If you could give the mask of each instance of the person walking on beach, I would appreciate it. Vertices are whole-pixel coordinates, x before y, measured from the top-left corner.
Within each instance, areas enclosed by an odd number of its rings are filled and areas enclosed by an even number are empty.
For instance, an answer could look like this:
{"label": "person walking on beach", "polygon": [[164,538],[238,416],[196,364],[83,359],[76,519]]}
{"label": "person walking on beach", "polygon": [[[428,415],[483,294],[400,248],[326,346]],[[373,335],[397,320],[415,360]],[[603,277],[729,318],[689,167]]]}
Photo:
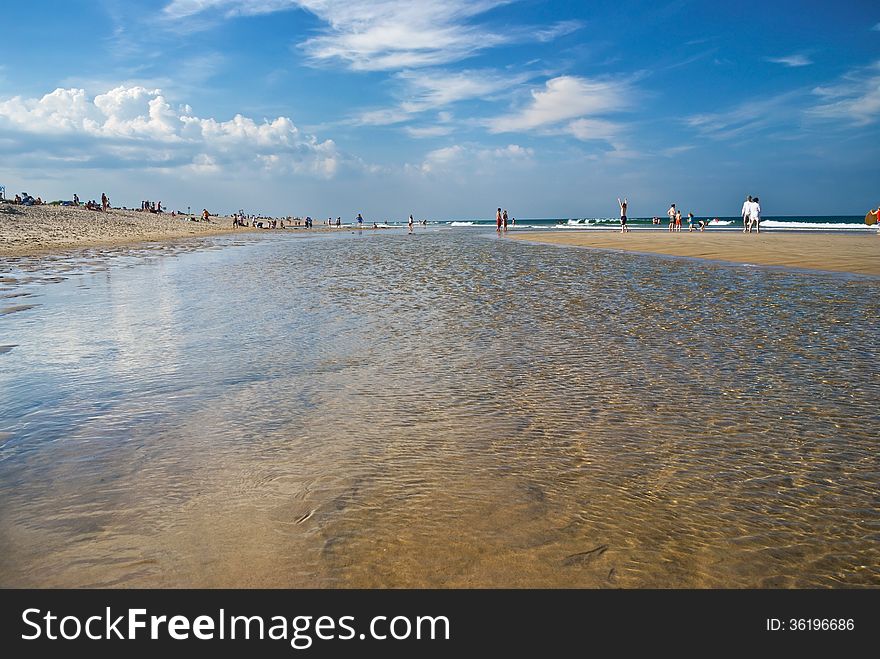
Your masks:
{"label": "person walking on beach", "polygon": [[743,232],[747,232],[749,222],[751,207],[752,200],[752,196],[748,195],[742,206],[741,213],[742,218],[743,222]]}
{"label": "person walking on beach", "polygon": [[409,233],[412,234],[413,232],[414,223],[414,219],[412,214],[410,214],[408,220],[408,225]]}
{"label": "person walking on beach", "polygon": [[362,228],[363,226],[364,218],[363,218],[361,213],[358,213],[356,220],[357,222],[358,228]]}
{"label": "person walking on beach", "polygon": [[669,222],[668,231],[672,232],[674,229],[676,210],[676,206],[673,202],[667,212],[669,218]]}
{"label": "person walking on beach", "polygon": [[341,217],[338,216],[336,220],[336,226],[338,229],[341,225]]}
{"label": "person walking on beach", "polygon": [[499,231],[501,230],[502,222],[502,209],[499,207],[496,212],[496,230]]}
{"label": "person walking on beach", "polygon": [[627,222],[627,211],[628,201],[626,196],[622,202],[619,197],[617,199],[620,210],[621,233],[624,233],[628,231]]}
{"label": "person walking on beach", "polygon": [[751,230],[751,226],[754,225],[756,233],[760,233],[761,210],[758,197],[756,195],[751,202],[750,212],[749,233]]}

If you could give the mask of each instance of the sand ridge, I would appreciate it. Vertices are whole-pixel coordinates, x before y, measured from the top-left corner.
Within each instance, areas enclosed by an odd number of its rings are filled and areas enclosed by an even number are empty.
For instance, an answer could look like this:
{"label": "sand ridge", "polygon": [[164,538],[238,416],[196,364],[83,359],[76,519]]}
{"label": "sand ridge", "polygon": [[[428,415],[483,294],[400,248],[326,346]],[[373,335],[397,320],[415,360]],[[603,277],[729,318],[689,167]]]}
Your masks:
{"label": "sand ridge", "polygon": [[599,249],[628,251],[707,259],[735,263],[790,267],[880,276],[880,236],[873,232],[834,235],[828,233],[782,232],[743,233],[739,231],[673,232],[651,230],[633,231],[624,234],[610,231],[571,231],[561,232],[531,232],[508,235],[512,239]]}

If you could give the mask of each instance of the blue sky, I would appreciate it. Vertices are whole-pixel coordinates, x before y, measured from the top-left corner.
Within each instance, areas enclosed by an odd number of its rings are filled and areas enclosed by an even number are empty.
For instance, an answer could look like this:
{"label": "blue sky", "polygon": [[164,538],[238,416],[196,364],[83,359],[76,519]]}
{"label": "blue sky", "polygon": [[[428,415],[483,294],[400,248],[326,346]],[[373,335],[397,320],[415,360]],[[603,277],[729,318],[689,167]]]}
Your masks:
{"label": "blue sky", "polygon": [[143,199],[161,200],[169,207],[352,218],[359,210],[369,219],[489,217],[501,205],[518,217],[614,216],[617,195],[629,197],[631,216],[663,215],[670,201],[699,215],[737,215],[744,194],[759,194],[766,214],[863,213],[880,202],[880,4],[873,2],[692,2],[442,0],[192,0],[35,2],[4,6],[5,37],[0,43],[0,184],[49,199],[98,198],[106,190],[115,205],[135,206]]}

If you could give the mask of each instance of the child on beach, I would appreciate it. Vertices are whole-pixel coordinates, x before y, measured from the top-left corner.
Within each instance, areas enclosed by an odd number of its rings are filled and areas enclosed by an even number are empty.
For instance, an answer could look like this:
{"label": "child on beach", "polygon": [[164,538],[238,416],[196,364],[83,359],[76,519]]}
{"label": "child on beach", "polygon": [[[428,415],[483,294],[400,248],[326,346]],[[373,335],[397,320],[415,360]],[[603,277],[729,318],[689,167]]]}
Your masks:
{"label": "child on beach", "polygon": [[675,220],[676,210],[676,206],[673,202],[667,212],[669,218],[669,222],[668,231],[674,231]]}
{"label": "child on beach", "polygon": [[620,214],[621,234],[629,231],[627,224],[627,211],[628,201],[626,197],[622,202],[619,197],[617,199],[620,210]]}
{"label": "child on beach", "polygon": [[694,216],[692,212],[689,212],[688,215],[687,220],[689,228],[689,232],[693,232],[695,229],[695,225],[694,227],[695,221]]}

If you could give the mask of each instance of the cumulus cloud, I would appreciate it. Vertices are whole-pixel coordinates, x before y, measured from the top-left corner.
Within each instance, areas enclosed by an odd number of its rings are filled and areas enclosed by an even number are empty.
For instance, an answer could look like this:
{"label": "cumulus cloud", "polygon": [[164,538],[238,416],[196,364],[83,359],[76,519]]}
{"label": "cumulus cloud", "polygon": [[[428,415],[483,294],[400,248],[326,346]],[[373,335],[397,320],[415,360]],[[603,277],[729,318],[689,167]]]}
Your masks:
{"label": "cumulus cloud", "polygon": [[794,55],[772,58],[765,58],[768,62],[780,64],[790,67],[801,67],[811,65],[813,62],[806,55],[800,54],[792,54]]}
{"label": "cumulus cloud", "polygon": [[36,144],[57,157],[74,154],[84,163],[111,163],[118,166],[186,167],[195,172],[206,173],[218,171],[222,168],[248,167],[254,165],[281,171],[309,172],[322,176],[333,176],[340,158],[333,140],[319,141],[313,136],[302,134],[288,117],[280,117],[259,122],[239,114],[226,121],[195,116],[188,104],[173,108],[160,90],[136,86],[120,86],[90,98],[83,89],[58,89],[40,98],[15,97],[0,102],[0,134],[17,143],[22,153],[33,152]]}

